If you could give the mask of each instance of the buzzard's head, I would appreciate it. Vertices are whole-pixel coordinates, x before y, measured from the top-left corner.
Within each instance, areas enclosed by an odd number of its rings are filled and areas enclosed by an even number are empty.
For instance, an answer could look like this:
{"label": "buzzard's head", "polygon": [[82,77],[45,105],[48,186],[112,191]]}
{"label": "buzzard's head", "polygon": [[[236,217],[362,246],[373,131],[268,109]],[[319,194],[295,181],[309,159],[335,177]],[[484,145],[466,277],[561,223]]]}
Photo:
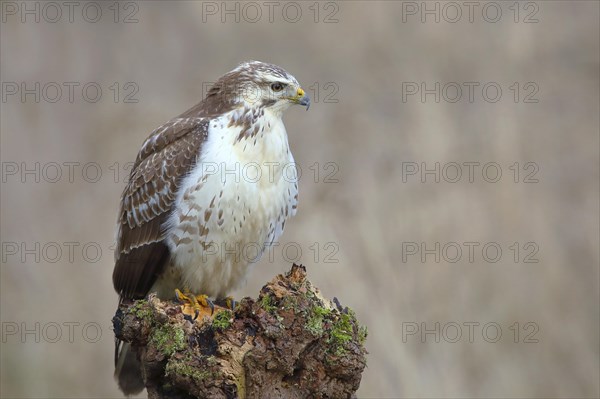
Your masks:
{"label": "buzzard's head", "polygon": [[233,108],[242,106],[246,108],[256,108],[269,107],[275,114],[280,114],[292,104],[297,104],[310,107],[310,100],[295,78],[285,70],[275,65],[256,61],[250,61],[242,64],[230,72],[221,77],[212,87],[207,94],[205,101],[213,101],[217,100],[222,104],[227,104]]}

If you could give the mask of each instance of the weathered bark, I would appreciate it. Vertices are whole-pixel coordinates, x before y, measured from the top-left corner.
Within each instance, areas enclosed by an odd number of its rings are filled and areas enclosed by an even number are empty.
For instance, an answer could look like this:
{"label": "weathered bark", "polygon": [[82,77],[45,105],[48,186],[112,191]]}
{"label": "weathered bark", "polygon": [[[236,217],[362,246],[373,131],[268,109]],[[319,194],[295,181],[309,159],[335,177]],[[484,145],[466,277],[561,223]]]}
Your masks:
{"label": "weathered bark", "polygon": [[279,275],[262,288],[257,301],[246,297],[239,303],[234,312],[218,307],[211,318],[203,315],[194,322],[181,312],[181,304],[152,297],[119,308],[113,320],[115,334],[119,339],[132,344],[140,359],[149,398],[351,398],[359,386],[362,372],[366,365],[366,351],[363,346],[367,330],[359,325],[352,311],[323,298],[306,278],[306,268],[295,264],[286,275]]}

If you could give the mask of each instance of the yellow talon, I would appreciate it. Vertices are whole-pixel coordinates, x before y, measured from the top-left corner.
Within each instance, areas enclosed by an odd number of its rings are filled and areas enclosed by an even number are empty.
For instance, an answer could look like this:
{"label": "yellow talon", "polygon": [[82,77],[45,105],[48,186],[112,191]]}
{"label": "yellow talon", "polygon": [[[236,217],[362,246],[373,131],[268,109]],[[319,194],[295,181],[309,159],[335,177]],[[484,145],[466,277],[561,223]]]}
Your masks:
{"label": "yellow talon", "polygon": [[231,296],[229,296],[225,298],[225,303],[227,308],[234,311],[237,305],[237,301]]}
{"label": "yellow talon", "polygon": [[207,295],[198,295],[194,298],[196,298],[197,303],[206,308],[206,307],[210,307],[211,311],[211,316],[214,312],[214,305]]}
{"label": "yellow talon", "polygon": [[207,315],[212,316],[214,312],[214,306],[213,302],[209,299],[207,295],[195,295],[191,294],[187,289],[185,294],[178,289],[175,289],[175,294],[178,301],[182,303],[182,312],[186,315],[190,316],[193,321],[197,319],[201,313],[208,313],[208,308],[210,308],[210,313]]}

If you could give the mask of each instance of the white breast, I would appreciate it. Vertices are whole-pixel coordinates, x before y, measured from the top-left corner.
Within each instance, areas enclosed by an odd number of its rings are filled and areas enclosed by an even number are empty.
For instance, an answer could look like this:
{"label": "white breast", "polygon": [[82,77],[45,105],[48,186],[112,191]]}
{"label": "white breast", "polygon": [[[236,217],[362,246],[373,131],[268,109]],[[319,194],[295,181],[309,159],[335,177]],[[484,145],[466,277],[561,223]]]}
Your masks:
{"label": "white breast", "polygon": [[283,231],[286,219],[295,214],[297,203],[297,184],[293,157],[289,149],[286,131],[281,119],[266,111],[258,122],[261,129],[254,137],[237,139],[242,127],[227,127],[231,117],[227,114],[211,122],[207,141],[203,145],[199,163],[184,180],[177,198],[175,209],[166,226],[168,230],[167,242],[172,254],[172,263],[162,279],[168,279],[169,290],[174,285],[212,296],[223,297],[242,281],[250,265],[258,260],[266,245],[276,241]]}

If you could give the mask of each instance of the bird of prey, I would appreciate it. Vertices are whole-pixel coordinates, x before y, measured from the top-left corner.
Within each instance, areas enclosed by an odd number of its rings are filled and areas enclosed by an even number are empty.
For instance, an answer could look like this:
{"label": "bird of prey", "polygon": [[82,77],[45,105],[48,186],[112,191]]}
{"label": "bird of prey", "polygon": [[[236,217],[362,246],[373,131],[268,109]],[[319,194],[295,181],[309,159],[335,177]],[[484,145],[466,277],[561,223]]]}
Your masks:
{"label": "bird of prey", "polygon": [[[217,80],[200,103],[154,130],[145,141],[139,151],[120,202],[113,283],[121,302],[142,298],[152,292],[165,299],[172,298],[177,288],[185,288],[191,293],[222,299],[242,281],[249,267],[258,257],[251,258],[242,253],[249,245],[262,251],[282,234],[287,219],[296,213],[298,197],[297,180],[285,176],[284,172],[294,163],[282,117],[283,112],[293,103],[309,107],[310,99],[293,76],[278,66],[252,60],[242,64]],[[115,374],[124,394],[135,394],[144,388],[138,361],[128,345],[116,342]],[[185,299],[193,299],[195,295],[184,295]],[[201,301],[205,306],[210,300]]]}

